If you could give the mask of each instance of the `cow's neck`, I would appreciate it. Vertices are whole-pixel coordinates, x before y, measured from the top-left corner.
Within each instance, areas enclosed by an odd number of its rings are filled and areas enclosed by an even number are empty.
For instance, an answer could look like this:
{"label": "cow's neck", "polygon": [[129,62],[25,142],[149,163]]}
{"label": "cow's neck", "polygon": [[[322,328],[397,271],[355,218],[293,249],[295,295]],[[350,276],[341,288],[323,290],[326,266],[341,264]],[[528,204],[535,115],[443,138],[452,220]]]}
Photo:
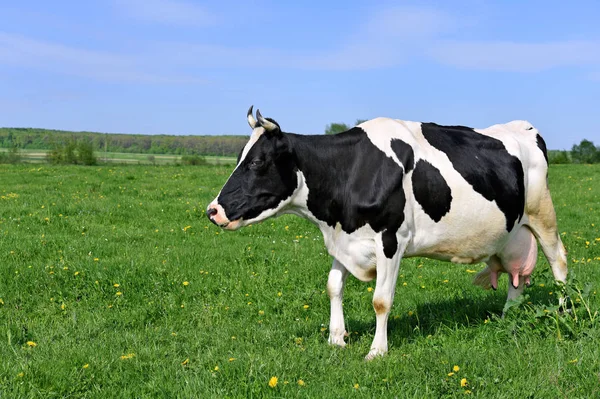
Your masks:
{"label": "cow's neck", "polygon": [[[330,207],[335,203],[341,204],[344,200],[344,185],[348,181],[351,170],[349,165],[355,154],[356,145],[364,136],[349,134],[312,136],[292,134],[285,134],[291,148],[295,163],[299,171],[299,188],[288,212],[307,218],[320,226],[324,221],[316,217],[321,207]],[[322,199],[323,203],[314,199]],[[309,201],[309,192],[311,193]]]}

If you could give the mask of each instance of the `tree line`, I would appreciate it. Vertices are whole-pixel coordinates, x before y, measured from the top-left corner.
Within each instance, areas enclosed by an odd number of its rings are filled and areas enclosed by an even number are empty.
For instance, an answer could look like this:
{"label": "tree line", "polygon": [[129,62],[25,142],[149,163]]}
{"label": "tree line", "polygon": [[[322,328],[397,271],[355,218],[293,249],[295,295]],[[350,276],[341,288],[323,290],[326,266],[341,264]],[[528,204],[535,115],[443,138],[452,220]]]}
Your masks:
{"label": "tree line", "polygon": [[74,141],[78,143],[83,142],[90,144],[94,152],[112,152],[158,154],[189,155],[237,156],[248,140],[248,136],[223,135],[219,136],[186,136],[164,135],[122,134],[89,132],[72,132],[68,131],[30,128],[0,128],[0,148],[9,148],[51,150],[58,146]]}

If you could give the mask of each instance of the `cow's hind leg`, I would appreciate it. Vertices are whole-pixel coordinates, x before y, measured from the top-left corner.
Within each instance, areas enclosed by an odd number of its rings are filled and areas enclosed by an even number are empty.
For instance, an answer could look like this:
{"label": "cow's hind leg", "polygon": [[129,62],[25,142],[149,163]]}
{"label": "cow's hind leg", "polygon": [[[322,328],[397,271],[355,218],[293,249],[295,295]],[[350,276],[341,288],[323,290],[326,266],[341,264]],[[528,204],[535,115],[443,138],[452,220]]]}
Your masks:
{"label": "cow's hind leg", "polygon": [[373,297],[373,305],[376,315],[376,327],[375,336],[369,352],[365,359],[371,360],[378,356],[384,355],[388,350],[387,329],[387,324],[389,315],[393,302],[400,261],[405,248],[407,240],[403,241],[399,240],[396,251],[391,258],[387,257],[385,253],[381,235],[378,235],[376,239],[377,272],[376,285]]}
{"label": "cow's hind leg", "polygon": [[349,275],[347,269],[336,259],[334,259],[331,270],[329,274],[327,285],[327,289],[330,300],[331,313],[330,318],[330,333],[328,342],[333,345],[337,345],[343,347],[346,345],[344,338],[346,334],[342,303],[343,293],[346,277]]}
{"label": "cow's hind leg", "polygon": [[558,233],[555,211],[551,199],[549,191],[546,189],[540,198],[539,202],[532,207],[528,205],[527,211],[529,220],[528,224],[538,241],[551,267],[555,279],[565,284],[567,275],[567,264],[566,251]]}

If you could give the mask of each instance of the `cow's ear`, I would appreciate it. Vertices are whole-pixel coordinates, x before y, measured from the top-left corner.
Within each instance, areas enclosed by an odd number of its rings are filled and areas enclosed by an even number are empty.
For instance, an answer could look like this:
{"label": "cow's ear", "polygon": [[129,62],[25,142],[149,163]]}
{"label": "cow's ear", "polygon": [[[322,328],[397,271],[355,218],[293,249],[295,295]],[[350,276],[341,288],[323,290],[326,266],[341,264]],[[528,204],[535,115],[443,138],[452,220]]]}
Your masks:
{"label": "cow's ear", "polygon": [[261,115],[259,110],[257,108],[256,114],[259,124],[265,129],[265,133],[269,135],[278,137],[282,135],[280,127],[278,123],[274,120],[270,118],[265,118]]}

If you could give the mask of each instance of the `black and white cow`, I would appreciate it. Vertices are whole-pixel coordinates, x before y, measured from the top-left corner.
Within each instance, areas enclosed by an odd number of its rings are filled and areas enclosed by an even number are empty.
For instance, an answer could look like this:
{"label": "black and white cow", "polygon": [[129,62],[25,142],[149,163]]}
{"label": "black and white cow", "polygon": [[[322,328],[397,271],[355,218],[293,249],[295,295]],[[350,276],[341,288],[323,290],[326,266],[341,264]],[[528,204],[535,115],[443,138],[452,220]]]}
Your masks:
{"label": "black and white cow", "polygon": [[565,282],[567,274],[566,253],[557,231],[555,212],[547,185],[548,164],[545,144],[538,132],[528,121],[514,121],[481,129],[379,118],[365,122],[343,133],[329,136],[301,135],[282,132],[275,120],[263,118],[258,110],[253,117],[251,107],[246,117],[253,131],[249,141],[239,156],[237,166],[217,197],[208,207],[207,214],[211,221],[225,229],[232,230],[282,214],[295,214],[311,221],[320,228],[333,263],[326,286],[331,300],[330,344],[344,346],[345,327],[342,305],[344,283],[348,273],[363,281],[376,280],[373,302],[376,318],[376,332],[367,360],[387,352],[387,320],[393,301],[399,266],[402,257],[422,256],[465,264],[484,262],[489,266],[475,277],[475,284],[496,288],[498,272],[509,272],[509,299],[520,295],[537,259],[537,240],[550,264],[556,281]]}

